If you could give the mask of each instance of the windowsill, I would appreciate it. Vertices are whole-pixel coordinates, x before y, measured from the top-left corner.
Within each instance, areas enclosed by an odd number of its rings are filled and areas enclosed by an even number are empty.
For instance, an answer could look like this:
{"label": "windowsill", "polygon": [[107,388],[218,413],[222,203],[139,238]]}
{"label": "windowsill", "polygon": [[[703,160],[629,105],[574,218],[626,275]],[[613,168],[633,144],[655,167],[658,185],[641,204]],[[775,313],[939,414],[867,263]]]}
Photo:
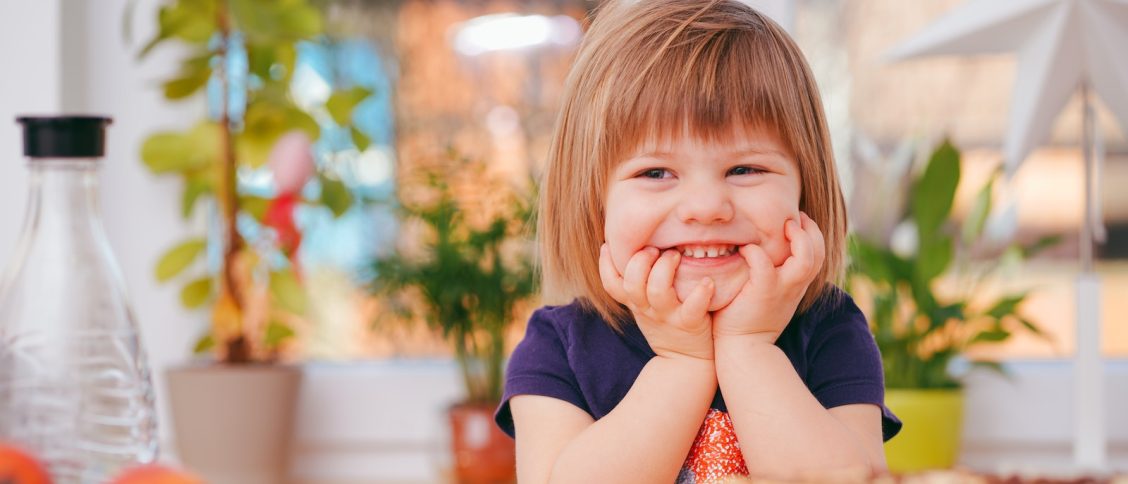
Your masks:
{"label": "windowsill", "polygon": [[[406,359],[349,363],[316,362],[305,365],[292,476],[302,482],[436,482],[449,466],[446,443],[445,409],[462,395],[460,378],[453,361]],[[1018,360],[1005,363],[1012,374],[1012,381],[980,369],[968,376],[961,465],[989,473],[1038,472],[1057,474],[1069,471],[1072,461],[1072,377],[1070,360]],[[1128,408],[1128,359],[1106,360],[1105,403],[1110,469],[1128,470],[1128,413],[1112,410]]]}

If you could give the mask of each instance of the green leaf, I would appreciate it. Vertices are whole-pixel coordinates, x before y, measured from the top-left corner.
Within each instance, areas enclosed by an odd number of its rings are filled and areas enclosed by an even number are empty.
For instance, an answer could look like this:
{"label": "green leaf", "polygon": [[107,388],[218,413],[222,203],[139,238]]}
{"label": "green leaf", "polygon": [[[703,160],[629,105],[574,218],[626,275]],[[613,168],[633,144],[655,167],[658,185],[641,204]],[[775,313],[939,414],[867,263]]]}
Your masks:
{"label": "green leaf", "polygon": [[994,372],[1001,376],[1011,379],[1011,375],[1001,363],[994,361],[971,361],[971,366],[976,367],[983,368]]}
{"label": "green leaf", "polygon": [[307,38],[315,36],[323,30],[323,22],[321,14],[315,7],[308,6],[284,9],[281,20],[281,25],[286,32],[290,32],[294,36],[300,38]]}
{"label": "green leaf", "polygon": [[148,56],[152,50],[165,41],[169,39],[167,33],[159,30],[157,34],[145,44],[139,52],[137,58],[141,60]]}
{"label": "green leaf", "polygon": [[350,127],[350,130],[354,144],[359,151],[363,152],[370,146],[371,142],[369,138],[364,133],[359,130],[355,127]]}
{"label": "green leaf", "polygon": [[936,308],[928,314],[929,322],[929,331],[942,328],[949,320],[956,319],[961,321],[966,319],[964,311],[966,305],[960,301],[949,305],[941,306]]}
{"label": "green leaf", "polygon": [[199,339],[194,346],[193,351],[194,354],[201,354],[209,351],[216,346],[216,342],[212,334],[206,334]]}
{"label": "green leaf", "polygon": [[995,303],[986,313],[988,315],[995,319],[1000,319],[1015,314],[1018,306],[1026,299],[1028,293],[1021,293],[1004,297]]}
{"label": "green leaf", "polygon": [[244,0],[232,0],[230,3],[232,15],[238,28],[250,40],[257,43],[270,43],[282,41],[293,41],[314,38],[322,32],[324,27],[320,10],[304,1]]}
{"label": "green leaf", "polygon": [[895,272],[889,261],[897,256],[891,252],[872,244],[853,234],[849,240],[849,248],[853,271],[871,280],[884,282],[892,284],[896,279]]}
{"label": "green leaf", "polygon": [[290,129],[297,129],[305,132],[311,140],[317,140],[320,136],[320,126],[314,118],[304,111],[292,106],[286,110],[286,121]]}
{"label": "green leaf", "polygon": [[960,177],[960,154],[950,142],[945,140],[932,155],[924,173],[915,185],[912,202],[912,212],[917,225],[921,241],[927,240],[934,236],[947,218],[950,212]]}
{"label": "green leaf", "polygon": [[192,239],[181,243],[168,250],[160,259],[157,264],[155,274],[158,281],[165,282],[179,274],[193,262],[206,249],[206,239],[198,238],[200,239]]}
{"label": "green leaf", "polygon": [[269,73],[269,78],[285,82],[292,78],[296,66],[297,52],[294,43],[283,43],[285,44],[276,45],[274,55],[275,61]]}
{"label": "green leaf", "polygon": [[969,345],[984,342],[996,343],[1004,341],[1010,337],[1011,333],[1003,329],[994,329],[980,332],[970,341]]}
{"label": "green leaf", "polygon": [[921,245],[919,254],[916,260],[916,269],[918,277],[923,281],[931,281],[945,271],[950,264],[953,257],[954,250],[952,237],[936,237],[926,240],[921,240]]}
{"label": "green leaf", "polygon": [[194,280],[183,287],[180,294],[181,303],[185,308],[194,309],[200,307],[206,302],[211,294],[212,286],[212,279],[210,276]]}
{"label": "green leaf", "polygon": [[279,138],[288,132],[295,130],[303,131],[314,141],[320,136],[320,129],[315,120],[307,114],[286,101],[279,101],[267,95],[258,102],[253,102],[249,105],[245,118],[245,129],[238,135],[236,149],[240,162],[251,167],[259,167],[267,162],[269,153]]}
{"label": "green leaf", "polygon": [[198,177],[188,178],[182,195],[181,204],[182,217],[187,220],[192,216],[196,203],[200,196],[213,192],[213,188],[210,181],[204,178]]}
{"label": "green leaf", "polygon": [[199,91],[202,87],[206,85],[211,75],[210,68],[201,72],[189,73],[175,79],[168,81],[163,84],[164,95],[166,99],[175,100],[186,98]]}
{"label": "green leaf", "polygon": [[170,38],[174,37],[191,43],[200,44],[206,43],[217,30],[216,19],[216,6],[214,0],[180,0],[170,6],[162,7],[158,15],[159,37]]}
{"label": "green leaf", "polygon": [[991,209],[992,195],[993,186],[996,178],[994,175],[978,192],[973,205],[964,221],[962,229],[963,241],[967,244],[972,244],[979,238],[983,231]]}
{"label": "green leaf", "polygon": [[341,126],[348,125],[351,121],[352,112],[357,105],[371,94],[371,90],[360,86],[356,86],[348,90],[334,92],[330,97],[326,103],[326,107],[334,121]]}
{"label": "green leaf", "polygon": [[284,270],[271,273],[270,282],[270,292],[274,301],[283,309],[288,312],[301,315],[305,313],[308,303],[306,293],[292,271],[288,270]]}
{"label": "green leaf", "polygon": [[285,81],[292,75],[296,58],[296,52],[294,44],[289,42],[281,43],[249,43],[246,47],[250,72],[264,80]]}
{"label": "green leaf", "polygon": [[244,195],[239,198],[239,206],[242,211],[250,215],[257,221],[261,223],[264,219],[271,203],[271,199],[248,195]]}
{"label": "green leaf", "polygon": [[1041,336],[1045,338],[1049,338],[1049,335],[1046,333],[1034,323],[1026,318],[1020,317],[1016,318],[1025,329],[1036,335]]}
{"label": "green leaf", "polygon": [[293,337],[295,333],[292,328],[276,320],[272,320],[267,327],[264,336],[264,343],[267,348],[272,349],[276,348],[285,341]]}
{"label": "green leaf", "polygon": [[203,120],[186,133],[166,132],[157,133],[146,139],[141,148],[141,159],[152,173],[160,174],[203,169],[218,160],[221,133],[218,125]]}
{"label": "green leaf", "polygon": [[1035,256],[1041,252],[1060,243],[1062,240],[1062,235],[1054,234],[1056,235],[1046,236],[1041,238],[1032,244],[1022,247],[1021,251],[1024,258],[1030,258]]}
{"label": "green leaf", "polygon": [[345,184],[338,180],[330,178],[324,175],[319,176],[321,187],[321,202],[332,211],[335,217],[339,217],[345,213],[352,205],[352,196]]}

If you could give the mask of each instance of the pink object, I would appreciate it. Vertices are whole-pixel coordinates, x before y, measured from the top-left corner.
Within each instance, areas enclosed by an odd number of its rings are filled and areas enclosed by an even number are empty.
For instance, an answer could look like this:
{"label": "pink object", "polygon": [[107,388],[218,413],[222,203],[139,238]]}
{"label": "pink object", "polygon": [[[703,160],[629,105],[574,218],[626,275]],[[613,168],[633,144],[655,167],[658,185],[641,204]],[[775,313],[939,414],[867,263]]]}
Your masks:
{"label": "pink object", "polygon": [[294,130],[282,135],[273,146],[268,156],[268,163],[280,194],[293,193],[298,193],[315,172],[315,165],[312,150],[312,143],[306,132]]}

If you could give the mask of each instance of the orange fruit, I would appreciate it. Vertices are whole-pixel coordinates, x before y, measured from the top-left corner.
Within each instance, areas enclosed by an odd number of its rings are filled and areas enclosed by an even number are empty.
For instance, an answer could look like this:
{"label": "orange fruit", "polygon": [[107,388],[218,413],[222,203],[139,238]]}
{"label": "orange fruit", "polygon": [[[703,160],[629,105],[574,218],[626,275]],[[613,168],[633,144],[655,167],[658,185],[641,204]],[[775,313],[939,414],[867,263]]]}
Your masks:
{"label": "orange fruit", "polygon": [[45,466],[30,454],[11,444],[0,443],[0,483],[11,484],[48,484],[52,482]]}
{"label": "orange fruit", "polygon": [[204,484],[203,480],[189,473],[169,467],[157,464],[149,464],[129,468],[124,471],[113,480],[110,484]]}

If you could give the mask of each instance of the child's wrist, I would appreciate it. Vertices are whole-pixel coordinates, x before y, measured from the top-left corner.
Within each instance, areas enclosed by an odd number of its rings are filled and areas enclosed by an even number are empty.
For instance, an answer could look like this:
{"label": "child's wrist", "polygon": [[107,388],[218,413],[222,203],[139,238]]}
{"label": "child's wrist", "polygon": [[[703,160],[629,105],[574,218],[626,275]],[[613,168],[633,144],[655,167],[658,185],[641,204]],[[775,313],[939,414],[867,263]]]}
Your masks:
{"label": "child's wrist", "polygon": [[760,347],[775,346],[775,343],[779,336],[778,332],[767,331],[763,332],[757,332],[726,334],[714,334],[714,353],[729,350],[747,350],[753,348]]}
{"label": "child's wrist", "polygon": [[708,352],[691,353],[675,352],[664,352],[656,354],[655,358],[681,365],[691,366],[705,368],[712,368],[714,365],[714,352],[711,348]]}

